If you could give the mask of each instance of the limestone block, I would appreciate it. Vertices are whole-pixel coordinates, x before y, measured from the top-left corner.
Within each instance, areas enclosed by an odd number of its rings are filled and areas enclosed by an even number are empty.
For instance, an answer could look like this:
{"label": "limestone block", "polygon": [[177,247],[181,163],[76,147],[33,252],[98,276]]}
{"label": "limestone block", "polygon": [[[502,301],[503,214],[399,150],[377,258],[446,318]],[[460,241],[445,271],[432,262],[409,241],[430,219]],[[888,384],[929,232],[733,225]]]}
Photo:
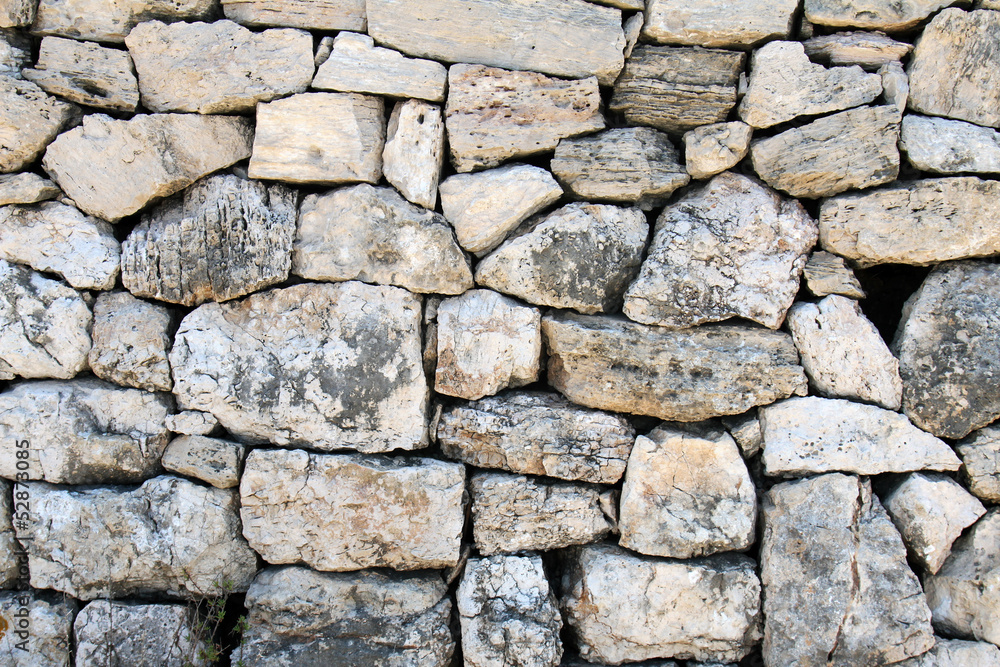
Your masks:
{"label": "limestone block", "polygon": [[436,207],[439,177],[444,163],[445,129],[440,107],[418,100],[397,101],[389,120],[386,143],[383,152],[383,170],[386,180],[402,193],[404,197],[413,203],[431,210]]}
{"label": "limestone block", "polygon": [[845,66],[858,65],[869,71],[877,70],[884,65],[894,62],[898,62],[913,50],[912,44],[892,39],[882,32],[839,32],[834,34],[811,37],[802,43],[808,58],[835,66]]}
{"label": "limestone block", "polygon": [[98,44],[51,36],[42,38],[38,59],[33,68],[24,70],[22,75],[49,93],[76,103],[109,110],[134,112],[139,102],[139,88],[132,61],[127,52],[102,46]]}
{"label": "limestone block", "polygon": [[197,435],[179,437],[171,441],[163,453],[161,462],[165,470],[195,478],[208,483],[217,488],[223,489],[236,487],[239,483],[247,447],[240,443]]}
{"label": "limestone block", "polygon": [[77,39],[121,44],[133,28],[140,22],[158,19],[170,22],[205,19],[210,17],[217,7],[215,0],[123,0],[112,3],[101,0],[40,0],[35,21],[32,26],[32,33],[39,35],[55,35]]}
{"label": "limestone block", "polygon": [[899,31],[914,27],[921,21],[940,9],[956,3],[957,0],[867,0],[860,2],[853,0],[805,0],[805,18],[812,23],[826,26],[841,27],[854,27],[890,31]]}
{"label": "limestone block", "polygon": [[793,16],[799,6],[795,0],[779,0],[775,2],[748,2],[732,3],[725,0],[713,0],[691,3],[680,0],[647,0],[643,33],[646,38],[656,43],[689,45],[707,47],[746,47],[755,45],[766,40],[788,38],[792,28]]}
{"label": "limestone block", "polygon": [[[0,639],[0,652],[5,658],[5,663],[11,667],[69,667],[72,655],[72,628],[78,605],[76,601],[47,591],[21,590],[0,592],[0,614],[8,623],[8,629]],[[27,611],[27,618],[23,616],[22,608]],[[27,627],[17,627],[23,622]],[[19,612],[22,616],[16,617]]]}
{"label": "limestone block", "polygon": [[323,31],[338,31],[343,30],[364,31],[367,27],[365,0],[222,0],[222,8],[227,18],[241,24],[251,26],[282,26]]}
{"label": "limestone block", "polygon": [[78,118],[79,110],[75,105],[51,96],[34,83],[7,76],[0,76],[0,172],[7,173],[19,171],[36,160],[64,128]]}
{"label": "limestone block", "polygon": [[973,432],[956,445],[956,450],[962,459],[963,465],[961,471],[970,492],[981,499],[992,504],[1000,503],[1000,428],[989,426]]}
{"label": "limestone block", "polygon": [[100,294],[94,305],[93,344],[89,354],[89,364],[94,374],[103,379],[120,385],[139,388],[148,391],[169,391],[172,387],[168,354],[172,341],[171,333],[175,323],[173,314],[168,308],[138,300],[126,291]]}
{"label": "limestone block", "polygon": [[806,286],[813,295],[820,297],[836,294],[855,299],[864,299],[866,294],[853,271],[846,263],[842,257],[823,251],[819,250],[811,254],[803,270]]}
{"label": "limestone block", "polygon": [[167,417],[165,424],[171,432],[184,435],[201,435],[206,436],[216,434],[220,428],[218,420],[210,413],[189,410],[180,412]]}
{"label": "limestone block", "polygon": [[705,125],[685,132],[683,136],[686,168],[691,177],[697,179],[707,178],[736,166],[748,153],[753,128],[742,122],[734,121]]}
{"label": "limestone block", "polygon": [[209,648],[204,638],[199,635],[190,609],[187,605],[173,604],[147,604],[101,600],[96,600],[86,605],[77,616],[73,624],[73,632],[77,665],[150,665],[155,663],[164,667],[202,667],[208,663],[199,656]]}
{"label": "limestone block", "polygon": [[903,118],[900,145],[910,163],[917,169],[943,174],[962,173],[1000,173],[1000,132],[961,121],[907,114]]}
{"label": "limestone block", "polygon": [[23,172],[0,175],[0,206],[5,206],[11,204],[29,204],[59,198],[62,194],[61,190],[51,181],[31,172]]}

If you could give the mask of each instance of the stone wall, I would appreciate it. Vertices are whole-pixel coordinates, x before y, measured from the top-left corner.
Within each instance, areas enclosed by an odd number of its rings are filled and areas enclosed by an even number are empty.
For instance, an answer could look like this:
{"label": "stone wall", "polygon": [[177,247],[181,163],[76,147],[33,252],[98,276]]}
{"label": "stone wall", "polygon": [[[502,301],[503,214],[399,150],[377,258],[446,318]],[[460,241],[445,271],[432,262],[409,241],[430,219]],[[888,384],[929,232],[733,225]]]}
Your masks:
{"label": "stone wall", "polygon": [[1000,666],[1000,354],[1000,4],[995,0],[593,0],[0,0],[0,650],[5,665],[475,666],[698,665]]}

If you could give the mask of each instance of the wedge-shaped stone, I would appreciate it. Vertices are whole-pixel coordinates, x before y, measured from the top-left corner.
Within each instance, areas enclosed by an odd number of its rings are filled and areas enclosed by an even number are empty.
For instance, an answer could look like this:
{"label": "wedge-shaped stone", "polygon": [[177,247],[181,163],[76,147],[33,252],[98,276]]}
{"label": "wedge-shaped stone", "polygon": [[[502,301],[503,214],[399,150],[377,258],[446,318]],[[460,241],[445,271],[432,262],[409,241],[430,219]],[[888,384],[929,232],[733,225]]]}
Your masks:
{"label": "wedge-shaped stone", "polygon": [[765,624],[764,659],[767,665],[866,665],[894,663],[922,653],[934,645],[931,616],[920,582],[908,566],[903,542],[867,481],[848,475],[829,474],[774,486],[763,498],[764,529],[761,556]]}
{"label": "wedge-shaped stone", "polygon": [[465,467],[460,464],[410,457],[311,454],[301,450],[255,450],[249,453],[240,485],[243,531],[252,546],[268,563],[305,563],[317,570],[344,571],[386,566],[399,570],[452,567],[459,559],[464,518]]}
{"label": "wedge-shaped stone", "polygon": [[27,26],[31,24],[35,17],[37,3],[33,0],[5,0],[0,11],[0,27],[7,28]]}
{"label": "wedge-shaped stone", "polygon": [[34,83],[7,76],[0,76],[0,172],[5,173],[18,171],[33,162],[57,136],[61,130],[79,116],[78,108],[69,103],[49,95]]}
{"label": "wedge-shaped stone", "polygon": [[755,488],[737,445],[727,431],[707,425],[686,428],[662,426],[637,439],[628,462],[620,505],[621,545],[644,554],[684,559],[725,551],[743,551],[751,545],[755,535],[757,506]]}
{"label": "wedge-shaped stone", "polygon": [[218,488],[231,488],[238,485],[247,448],[244,444],[198,435],[180,437],[172,440],[163,453],[162,462],[164,468],[169,471],[202,480]]}
{"label": "wedge-shaped stone", "polygon": [[452,160],[457,171],[464,172],[498,165],[509,158],[526,156],[554,149],[561,139],[603,129],[605,124],[597,78],[565,81],[532,72],[512,71],[477,65],[458,64],[450,67],[448,79],[449,91],[446,107],[446,125]]}
{"label": "wedge-shaped stone", "polygon": [[664,657],[686,658],[706,662],[736,662],[749,653],[760,640],[760,584],[753,561],[743,555],[724,555],[686,561],[678,561],[640,557],[610,544],[574,548],[566,554],[560,604],[567,622],[579,640],[581,657],[590,662],[601,662],[612,665]]}
{"label": "wedge-shaped stone", "polygon": [[475,63],[517,70],[528,70],[568,78],[598,77],[602,84],[610,85],[622,68],[625,40],[621,24],[621,11],[578,0],[562,0],[557,3],[521,0],[367,0],[369,34],[378,42],[412,55],[450,62]]}
{"label": "wedge-shaped stone", "polygon": [[149,391],[171,391],[172,385],[168,355],[176,322],[172,312],[166,307],[141,301],[125,291],[100,294],[94,305],[93,344],[89,354],[89,365],[94,374],[103,379],[120,385],[139,388]]}
{"label": "wedge-shaped stone", "polygon": [[745,459],[750,459],[759,453],[763,445],[763,435],[761,431],[760,422],[757,409],[755,408],[742,415],[724,416],[721,421],[740,448]]}
{"label": "wedge-shaped stone", "polygon": [[614,311],[620,306],[625,288],[638,272],[648,232],[646,218],[639,209],[597,204],[573,203],[559,209],[540,220],[527,223],[521,230],[478,264],[475,275],[476,283],[523,299],[537,305],[572,309],[588,314]]}
{"label": "wedge-shaped stone", "polygon": [[930,651],[914,658],[896,664],[900,667],[1000,667],[1000,648],[988,642],[977,642],[936,637],[936,643]]}
{"label": "wedge-shaped stone", "polygon": [[956,445],[956,450],[963,460],[962,475],[970,492],[979,498],[992,504],[1000,503],[1000,427],[988,426],[972,433]]}
{"label": "wedge-shaped stone", "polygon": [[335,184],[345,182],[362,182],[377,183],[382,174],[382,156],[386,130],[382,98],[346,93],[306,93],[259,105],[257,109],[257,126],[248,173],[251,178],[280,180],[296,183]]}
{"label": "wedge-shaped stone", "polygon": [[123,0],[111,3],[100,0],[40,0],[36,19],[32,27],[32,33],[42,35],[53,35],[100,42],[124,43],[127,35],[139,22],[159,19],[170,22],[189,20],[208,19],[216,9],[217,5],[214,0]]}
{"label": "wedge-shaped stone", "polygon": [[352,573],[319,573],[304,567],[268,567],[261,572],[250,587],[246,598],[248,629],[244,632],[241,645],[233,651],[233,662],[250,667],[268,667],[312,664],[401,665],[449,667],[456,646],[448,625],[452,607],[447,586],[438,573],[399,573],[383,570]]}
{"label": "wedge-shaped stone", "polygon": [[671,132],[680,133],[698,126],[724,121],[737,101],[737,85],[744,66],[745,54],[728,51],[639,45],[633,51],[614,87],[614,93],[609,106],[612,111],[623,113],[625,118],[630,124],[650,126]]}
{"label": "wedge-shaped stone", "polygon": [[679,154],[667,135],[650,128],[617,128],[588,137],[562,140],[556,148],[550,167],[558,179],[573,193],[582,199],[634,203],[646,210],[664,202],[672,192],[688,183],[690,179],[679,159]]}
{"label": "wedge-shaped stone", "polygon": [[16,205],[0,207],[0,258],[13,262],[26,264],[39,271],[55,273],[63,277],[73,288],[82,289],[106,290],[113,287],[118,276],[121,251],[110,224],[82,213],[74,207],[55,202],[44,202],[36,205]]}
{"label": "wedge-shaped stone", "polygon": [[367,27],[365,0],[222,0],[222,7],[226,17],[241,24],[251,26],[283,26],[324,31],[339,31],[344,30],[365,31]]}
{"label": "wedge-shaped stone", "polygon": [[844,32],[835,34],[815,36],[803,42],[804,49],[809,58],[834,66],[845,66],[858,65],[867,70],[876,70],[889,63],[898,62],[913,50],[912,44],[895,40],[880,32]]}
{"label": "wedge-shaped stone", "polygon": [[84,117],[83,125],[62,134],[48,147],[42,165],[63,190],[85,212],[112,222],[139,211],[153,200],[176,193],[206,175],[249,157],[253,131],[248,118],[183,114],[158,114],[138,115],[130,120],[116,120],[101,113]]}
{"label": "wedge-shaped stone", "polygon": [[[855,299],[864,299],[866,294],[853,271],[846,263],[842,257],[823,251],[815,251],[810,256],[803,270],[806,286],[813,295],[821,297],[833,294],[837,294]],[[821,225],[821,235],[823,229]]]}
{"label": "wedge-shaped stone", "polygon": [[774,2],[748,2],[732,3],[725,0],[711,0],[694,3],[689,3],[682,0],[646,0],[643,35],[652,42],[709,47],[747,47],[774,38],[786,38],[790,35],[793,18],[798,6],[797,0],[778,0]]}
{"label": "wedge-shaped stone", "polygon": [[31,172],[16,173],[0,175],[0,205],[19,204],[29,204],[53,199],[62,196],[61,190],[51,181]]}
{"label": "wedge-shaped stone", "polygon": [[326,450],[347,447],[369,452],[419,448],[427,444],[426,414],[428,390],[421,366],[420,324],[421,299],[399,288],[351,282],[332,285],[305,284],[260,293],[230,304],[204,304],[182,320],[170,357],[175,383],[174,390],[181,408],[212,412],[232,435],[249,442],[300,445]]}
{"label": "wedge-shaped stone", "polygon": [[882,84],[880,75],[866,73],[859,67],[836,67],[829,69],[810,62],[801,43],[777,40],[754,51],[748,89],[739,106],[740,117],[753,128],[767,128],[804,115],[816,115],[850,108],[869,103],[882,93]]}
{"label": "wedge-shaped stone", "polygon": [[306,196],[300,207],[298,229],[293,247],[292,270],[294,274],[313,280],[341,281],[354,279],[381,284],[397,285],[420,293],[460,294],[472,287],[472,273],[468,261],[456,242],[451,228],[442,216],[406,202],[394,189],[363,184],[324,193]]}
{"label": "wedge-shaped stone", "polygon": [[438,420],[437,441],[445,455],[480,468],[498,468],[522,474],[543,475],[574,481],[614,484],[622,477],[635,437],[635,431],[626,419],[620,416],[579,407],[555,394],[535,392],[506,394],[446,408]]}
{"label": "wedge-shaped stone", "polygon": [[146,213],[122,245],[122,282],[134,295],[191,306],[210,300],[227,301],[285,280],[289,275],[296,220],[297,192],[279,184],[269,186],[232,175],[217,175],[203,179]]}
{"label": "wedge-shaped stone", "polygon": [[[8,624],[8,630],[0,640],[0,650],[8,667],[65,667],[70,665],[73,653],[72,628],[78,605],[76,601],[49,591],[14,590],[0,592],[0,613]],[[17,623],[23,619],[27,622],[28,629],[17,629]],[[28,611],[26,619],[21,609]],[[23,632],[23,636],[18,636],[18,631]],[[15,615],[21,612],[21,619]],[[28,642],[26,651],[24,641]]]}
{"label": "wedge-shaped stone", "polygon": [[805,0],[805,17],[809,22],[825,26],[842,27],[855,27],[878,30],[899,31],[914,27],[921,21],[940,9],[956,3],[956,0],[866,0],[859,2],[852,0]]}
{"label": "wedge-shaped stone", "polygon": [[649,415],[672,421],[698,421],[726,414],[740,414],[757,405],[768,404],[792,394],[806,394],[806,379],[790,337],[783,333],[736,325],[711,325],[678,331],[637,324],[619,318],[584,316],[563,312],[543,317],[542,327],[549,352],[548,377],[550,384],[575,403],[594,408]]}
{"label": "wedge-shaped stone", "polygon": [[848,472],[865,475],[922,470],[957,470],[961,463],[948,444],[914,426],[905,416],[874,406],[837,399],[803,397],[790,399],[761,408],[759,412],[764,440],[763,460],[766,474],[773,476],[799,476],[834,471]]}
{"label": "wedge-shaped stone", "polygon": [[882,98],[886,104],[895,108],[900,116],[906,108],[909,95],[909,85],[908,78],[901,64],[897,62],[892,62],[882,66],[878,72],[882,79],[883,93]]}
{"label": "wedge-shaped stone", "polygon": [[441,107],[413,99],[396,102],[388,123],[386,144],[383,152],[384,174],[387,181],[403,194],[406,199],[419,206],[432,210],[436,207],[439,177],[444,163],[445,141],[445,130]]}
{"label": "wedge-shaped stone", "polygon": [[967,172],[982,173],[1000,173],[1000,132],[961,121],[908,114],[903,117],[900,145],[910,163],[918,169],[938,173],[947,174]]}
{"label": "wedge-shaped stone", "polygon": [[760,177],[773,187],[797,197],[828,197],[853,188],[862,189],[889,182],[897,177],[899,170],[899,152],[897,146],[899,131],[899,112],[893,105],[853,109],[821,118],[801,127],[793,128],[769,138],[756,140],[751,145],[751,156],[754,168]]}
{"label": "wedge-shaped stone", "polygon": [[753,129],[743,122],[735,121],[701,126],[684,133],[683,137],[686,169],[692,178],[700,179],[709,177],[722,172],[735,166],[748,154]]}
{"label": "wedge-shaped stone", "polygon": [[716,176],[707,184],[666,207],[657,220],[653,241],[638,276],[625,293],[623,313],[631,319],[643,323],[678,328],[743,316],[775,330],[780,326],[798,291],[799,279],[809,251],[817,239],[817,226],[799,202],[782,197],[749,177],[727,172]]}
{"label": "wedge-shaped stone", "polygon": [[57,37],[46,37],[42,39],[37,63],[34,68],[24,70],[23,75],[47,92],[80,104],[118,111],[135,111],[139,101],[139,88],[131,59],[126,51],[104,47],[98,44]]}
{"label": "wedge-shaped stone", "polygon": [[[197,620],[189,606],[180,604],[143,604],[96,600],[84,606],[73,623],[76,661],[82,665],[119,664],[144,665],[154,661],[163,667],[181,667],[199,663],[190,661],[210,649],[205,639],[196,627]],[[210,596],[218,591],[210,591]]]}
{"label": "wedge-shaped stone", "polygon": [[601,541],[612,529],[602,510],[601,490],[594,486],[548,481],[503,473],[476,473],[471,482],[473,536],[479,552],[484,555],[530,550],[544,551]]}

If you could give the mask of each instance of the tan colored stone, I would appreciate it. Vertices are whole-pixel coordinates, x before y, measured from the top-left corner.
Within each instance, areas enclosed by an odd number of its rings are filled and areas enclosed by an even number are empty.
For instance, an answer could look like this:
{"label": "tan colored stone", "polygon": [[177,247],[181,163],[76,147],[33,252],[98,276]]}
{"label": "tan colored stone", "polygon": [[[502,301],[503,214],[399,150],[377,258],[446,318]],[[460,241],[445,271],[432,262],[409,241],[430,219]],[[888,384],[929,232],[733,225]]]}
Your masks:
{"label": "tan colored stone", "polygon": [[94,303],[93,344],[89,354],[89,364],[94,374],[103,379],[121,385],[139,388],[149,391],[170,391],[172,387],[168,357],[175,320],[174,315],[166,307],[141,301],[127,292],[102,293]]}
{"label": "tan colored stone", "polygon": [[979,498],[992,504],[1000,503],[1000,427],[987,426],[972,433],[956,445],[956,450],[963,460],[962,476],[970,491]]}
{"label": "tan colored stone", "polygon": [[724,416],[721,420],[730,434],[738,445],[745,459],[750,459],[759,453],[763,445],[763,434],[761,430],[758,410],[755,408],[741,415]]}
{"label": "tan colored stone", "polygon": [[74,105],[49,95],[34,83],[7,76],[0,76],[0,172],[5,173],[19,171],[34,161],[56,137],[62,129],[79,117],[79,109]]}
{"label": "tan colored stone", "polygon": [[222,489],[236,487],[239,483],[247,448],[244,444],[219,439],[196,435],[178,437],[171,441],[163,453],[161,462],[165,470],[195,478],[208,483],[217,488]]}
{"label": "tan colored stone", "polygon": [[35,0],[5,0],[0,8],[0,28],[11,28],[27,26],[31,24],[35,18],[37,1]]}
{"label": "tan colored stone", "polygon": [[961,121],[907,114],[903,118],[900,145],[910,163],[917,169],[943,174],[962,173],[1000,173],[1000,131]]}
{"label": "tan colored stone", "polygon": [[57,37],[43,37],[35,68],[23,70],[23,75],[47,92],[79,104],[119,111],[135,111],[139,101],[138,81],[129,54],[121,50],[103,47],[98,44]]}
{"label": "tan colored stone", "polygon": [[910,43],[895,40],[880,32],[843,32],[835,34],[815,36],[802,43],[806,54],[812,59],[834,66],[845,66],[858,65],[867,70],[877,70],[888,63],[897,62],[910,53],[913,47]]}
{"label": "tan colored stone", "polygon": [[280,26],[325,31],[338,31],[342,30],[365,31],[367,27],[365,0],[222,0],[222,8],[227,18],[244,25],[255,26]]}
{"label": "tan colored stone", "polygon": [[793,18],[798,6],[797,0],[779,0],[774,2],[746,1],[734,3],[723,0],[712,0],[690,3],[683,0],[647,0],[645,24],[643,28],[643,36],[654,42],[664,44],[675,44],[708,47],[745,47],[755,45],[766,40],[788,38],[792,27]]}
{"label": "tan colored stone", "polygon": [[168,429],[174,433],[185,435],[199,435],[206,436],[216,434],[220,429],[220,425],[217,419],[210,413],[189,410],[168,416],[165,422]]}
{"label": "tan colored stone", "polygon": [[735,121],[705,125],[684,133],[683,137],[686,168],[691,177],[697,179],[707,178],[736,166],[748,153],[753,129],[744,122]]}
{"label": "tan colored stone", "polygon": [[846,263],[842,257],[823,251],[814,251],[810,256],[803,270],[806,286],[812,294],[818,297],[822,297],[832,294],[837,294],[855,299],[864,299],[866,294],[853,271]]}
{"label": "tan colored stone", "polygon": [[938,10],[960,1],[958,0],[805,0],[805,19],[819,25],[838,27],[854,27],[890,31],[899,31],[911,28]]}
{"label": "tan colored stone", "polygon": [[23,172],[0,175],[0,207],[12,204],[29,204],[59,198],[62,194],[61,190],[51,181],[31,172]]}
{"label": "tan colored stone", "polygon": [[909,94],[909,84],[907,75],[900,63],[896,62],[891,62],[882,66],[878,72],[882,79],[883,93],[882,97],[887,105],[895,107],[901,117],[907,105]]}
{"label": "tan colored stone", "polygon": [[112,3],[105,0],[40,0],[35,22],[32,26],[32,33],[39,35],[54,35],[84,40],[122,44],[132,29],[140,22],[158,19],[170,22],[189,20],[208,19],[218,6],[214,0],[120,0]]}
{"label": "tan colored stone", "polygon": [[413,99],[397,102],[389,119],[386,143],[383,152],[383,170],[386,180],[404,195],[406,199],[419,206],[432,210],[436,207],[439,180],[444,161],[445,129],[440,106]]}

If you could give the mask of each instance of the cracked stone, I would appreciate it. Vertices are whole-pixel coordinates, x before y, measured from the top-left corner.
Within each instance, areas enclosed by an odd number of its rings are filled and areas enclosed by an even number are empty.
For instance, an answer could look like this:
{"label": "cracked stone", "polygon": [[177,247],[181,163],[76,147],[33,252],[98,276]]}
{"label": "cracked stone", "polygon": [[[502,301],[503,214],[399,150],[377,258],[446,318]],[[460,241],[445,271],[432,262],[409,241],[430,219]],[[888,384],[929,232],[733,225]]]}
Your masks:
{"label": "cracked stone", "polygon": [[89,364],[94,374],[103,379],[121,385],[152,391],[170,391],[172,387],[168,354],[172,341],[171,334],[175,324],[174,314],[166,307],[141,301],[125,291],[100,294],[94,305],[93,344],[89,354]]}
{"label": "cracked stone", "polygon": [[956,444],[956,450],[963,460],[962,475],[970,491],[980,499],[993,504],[1000,502],[1000,426],[989,426],[973,432],[966,438]]}
{"label": "cracked stone", "polygon": [[199,657],[209,646],[199,635],[190,606],[177,604],[144,604],[103,600],[95,600],[82,608],[73,623],[76,663],[82,665],[149,665],[154,663],[166,667],[204,667],[208,663]]}
{"label": "cracked stone", "polygon": [[163,453],[161,462],[165,470],[198,479],[220,489],[231,488],[239,484],[247,447],[240,443],[197,435],[177,437],[169,443]]}
{"label": "cracked stone", "polygon": [[854,272],[847,264],[842,257],[823,251],[814,251],[810,256],[803,270],[806,286],[813,295],[819,297],[836,294],[854,299],[865,299],[866,295]]}
{"label": "cracked stone", "polygon": [[139,87],[132,61],[128,53],[122,50],[104,47],[98,44],[50,36],[42,38],[38,59],[33,68],[23,70],[24,77],[33,82],[47,92],[75,103],[108,110],[134,112],[139,104]]}
{"label": "cracked stone", "polygon": [[48,94],[34,83],[9,76],[0,76],[0,172],[6,173],[19,171],[36,160],[56,138],[61,131],[79,117],[79,109],[74,105]]}
{"label": "cracked stone", "polygon": [[[4,655],[6,664],[10,667],[69,667],[73,653],[72,628],[78,605],[76,601],[48,591],[15,590],[11,591],[0,591],[0,614],[9,629],[0,640],[0,654]],[[17,635],[16,628],[17,615],[23,607],[27,609],[27,630],[20,631],[28,633],[28,651],[22,650],[25,637]]]}
{"label": "cracked stone", "polygon": [[168,416],[165,422],[168,429],[174,433],[186,435],[201,435],[206,436],[213,435],[221,429],[218,421],[212,414],[198,411],[181,411],[176,414]]}
{"label": "cracked stone", "polygon": [[748,153],[753,129],[744,122],[734,121],[704,125],[685,132],[683,136],[686,169],[692,178],[700,179],[708,178],[736,166]]}

